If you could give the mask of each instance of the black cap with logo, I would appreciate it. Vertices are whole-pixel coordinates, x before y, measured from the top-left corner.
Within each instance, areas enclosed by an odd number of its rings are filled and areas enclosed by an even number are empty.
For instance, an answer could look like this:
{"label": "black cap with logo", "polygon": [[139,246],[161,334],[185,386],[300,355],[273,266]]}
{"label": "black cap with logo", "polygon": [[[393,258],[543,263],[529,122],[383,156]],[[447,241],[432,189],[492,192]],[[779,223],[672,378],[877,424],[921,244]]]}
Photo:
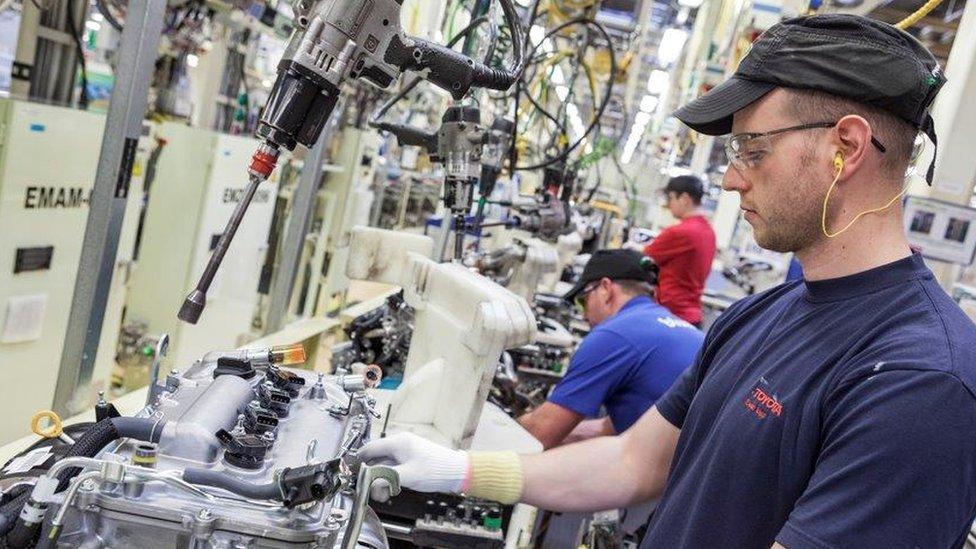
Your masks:
{"label": "black cap with logo", "polygon": [[657,278],[657,267],[651,259],[633,250],[625,249],[616,249],[612,250],[599,250],[593,253],[586,265],[578,282],[563,298],[568,301],[572,301],[590,283],[606,278],[613,280],[633,280],[656,284]]}
{"label": "black cap with logo", "polygon": [[[924,132],[937,148],[934,124],[928,110],[946,80],[938,63],[929,51],[908,33],[889,24],[854,15],[830,14],[793,18],[774,25],[760,36],[730,79],[675,112],[675,116],[691,128],[707,135],[723,135],[731,132],[733,114],[756,101],[777,87],[811,89],[870,105],[891,113]],[[926,175],[931,185],[935,157]]]}

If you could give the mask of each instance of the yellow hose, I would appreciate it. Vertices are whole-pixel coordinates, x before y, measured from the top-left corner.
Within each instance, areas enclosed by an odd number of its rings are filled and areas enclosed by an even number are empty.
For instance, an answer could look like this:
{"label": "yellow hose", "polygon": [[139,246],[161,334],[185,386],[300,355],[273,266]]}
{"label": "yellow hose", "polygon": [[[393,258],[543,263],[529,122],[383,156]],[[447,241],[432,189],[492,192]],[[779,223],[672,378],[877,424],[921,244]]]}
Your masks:
{"label": "yellow hose", "polygon": [[904,30],[910,27],[919,21],[940,5],[943,0],[929,0],[915,12],[893,26],[903,30]]}

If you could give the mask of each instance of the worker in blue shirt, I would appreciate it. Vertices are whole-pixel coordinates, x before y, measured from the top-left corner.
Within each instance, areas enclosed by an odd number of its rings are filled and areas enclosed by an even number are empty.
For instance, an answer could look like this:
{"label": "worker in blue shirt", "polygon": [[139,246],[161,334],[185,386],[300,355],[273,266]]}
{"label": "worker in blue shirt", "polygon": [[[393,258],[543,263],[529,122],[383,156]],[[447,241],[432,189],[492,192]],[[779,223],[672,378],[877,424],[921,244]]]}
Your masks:
{"label": "worker in blue shirt", "polygon": [[[520,423],[547,448],[592,437],[610,435],[625,431],[642,416],[692,362],[703,341],[703,334],[692,325],[672,314],[652,298],[654,275],[649,261],[633,250],[598,250],[587,263],[579,281],[564,298],[576,302],[593,329],[581,342],[564,377],[544,404],[518,419]],[[608,415],[595,419],[604,407]]]}
{"label": "worker in blue shirt", "polygon": [[[885,23],[842,13],[793,18],[771,27],[755,42],[730,79],[674,113],[686,126],[709,135],[731,134],[724,149],[730,162],[722,189],[737,192],[757,243],[767,250],[796,254],[805,276],[737,302],[714,322],[694,364],[650,410],[627,431],[529,455],[451,450],[406,433],[370,443],[359,453],[364,460],[393,462],[402,485],[432,491],[453,491],[507,503],[518,501],[553,511],[587,511],[613,508],[661,497],[640,548],[822,549],[827,548],[964,547],[976,513],[976,326],[943,289],[920,255],[909,248],[901,203],[917,134],[924,132],[935,145],[934,122],[928,111],[945,79],[937,60],[912,35]],[[934,163],[925,176],[933,181]]]}

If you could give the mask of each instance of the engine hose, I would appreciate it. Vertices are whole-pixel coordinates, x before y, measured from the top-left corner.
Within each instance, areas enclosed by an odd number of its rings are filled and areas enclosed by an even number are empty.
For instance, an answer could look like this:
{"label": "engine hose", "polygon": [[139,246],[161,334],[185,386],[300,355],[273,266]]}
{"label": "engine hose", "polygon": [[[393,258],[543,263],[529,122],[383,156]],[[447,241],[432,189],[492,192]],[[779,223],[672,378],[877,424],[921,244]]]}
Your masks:
{"label": "engine hose", "polygon": [[241,480],[221,472],[195,468],[186,468],[183,473],[183,480],[192,484],[221,488],[246,498],[265,500],[282,500],[281,490],[277,482],[273,482],[265,484],[257,484]]}
{"label": "engine hose", "polygon": [[[147,418],[117,417],[105,419],[95,424],[71,446],[65,457],[94,457],[108,444],[120,438],[131,438],[148,442],[158,442],[164,423],[159,421]],[[30,497],[30,492],[26,492],[0,508],[0,536],[6,536],[14,527],[22,509]],[[58,476],[59,483],[57,491],[61,491],[66,488],[70,480],[80,472],[81,468],[70,468],[61,472]]]}
{"label": "engine hose", "polygon": [[24,549],[36,546],[40,531],[43,523],[38,523],[28,524],[23,521],[17,521],[12,530],[8,533],[4,539],[4,547],[11,549]]}
{"label": "engine hose", "polygon": [[[16,459],[23,456],[32,451],[45,447],[56,447],[64,444],[59,438],[42,438],[9,459],[0,469],[1,470],[5,469],[12,462]],[[80,423],[63,426],[63,432],[73,439],[76,439],[80,437],[96,423],[92,422],[83,422]]]}

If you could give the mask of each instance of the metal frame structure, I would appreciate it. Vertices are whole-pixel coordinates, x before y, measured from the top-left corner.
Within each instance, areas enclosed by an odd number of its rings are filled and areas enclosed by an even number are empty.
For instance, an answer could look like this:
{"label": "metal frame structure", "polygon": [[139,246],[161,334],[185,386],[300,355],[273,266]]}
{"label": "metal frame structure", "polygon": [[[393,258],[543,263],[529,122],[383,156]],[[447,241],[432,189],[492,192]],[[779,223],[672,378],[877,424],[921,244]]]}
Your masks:
{"label": "metal frame structure", "polygon": [[[308,153],[305,158],[298,185],[294,193],[286,226],[286,236],[279,254],[273,281],[265,333],[272,333],[281,329],[284,323],[298,271],[303,249],[310,226],[315,205],[315,197],[322,180],[324,150],[330,140],[328,135],[323,135]],[[332,124],[328,127],[332,129],[336,126]]]}
{"label": "metal frame structure", "polygon": [[164,21],[166,0],[131,0],[120,44],[120,58],[116,73],[116,82],[111,96],[95,181],[89,208],[89,213],[53,405],[54,410],[64,415],[72,415],[72,402],[79,387],[84,387],[91,378],[100,336],[109,286],[111,282],[136,149],[148,103],[148,92]]}

